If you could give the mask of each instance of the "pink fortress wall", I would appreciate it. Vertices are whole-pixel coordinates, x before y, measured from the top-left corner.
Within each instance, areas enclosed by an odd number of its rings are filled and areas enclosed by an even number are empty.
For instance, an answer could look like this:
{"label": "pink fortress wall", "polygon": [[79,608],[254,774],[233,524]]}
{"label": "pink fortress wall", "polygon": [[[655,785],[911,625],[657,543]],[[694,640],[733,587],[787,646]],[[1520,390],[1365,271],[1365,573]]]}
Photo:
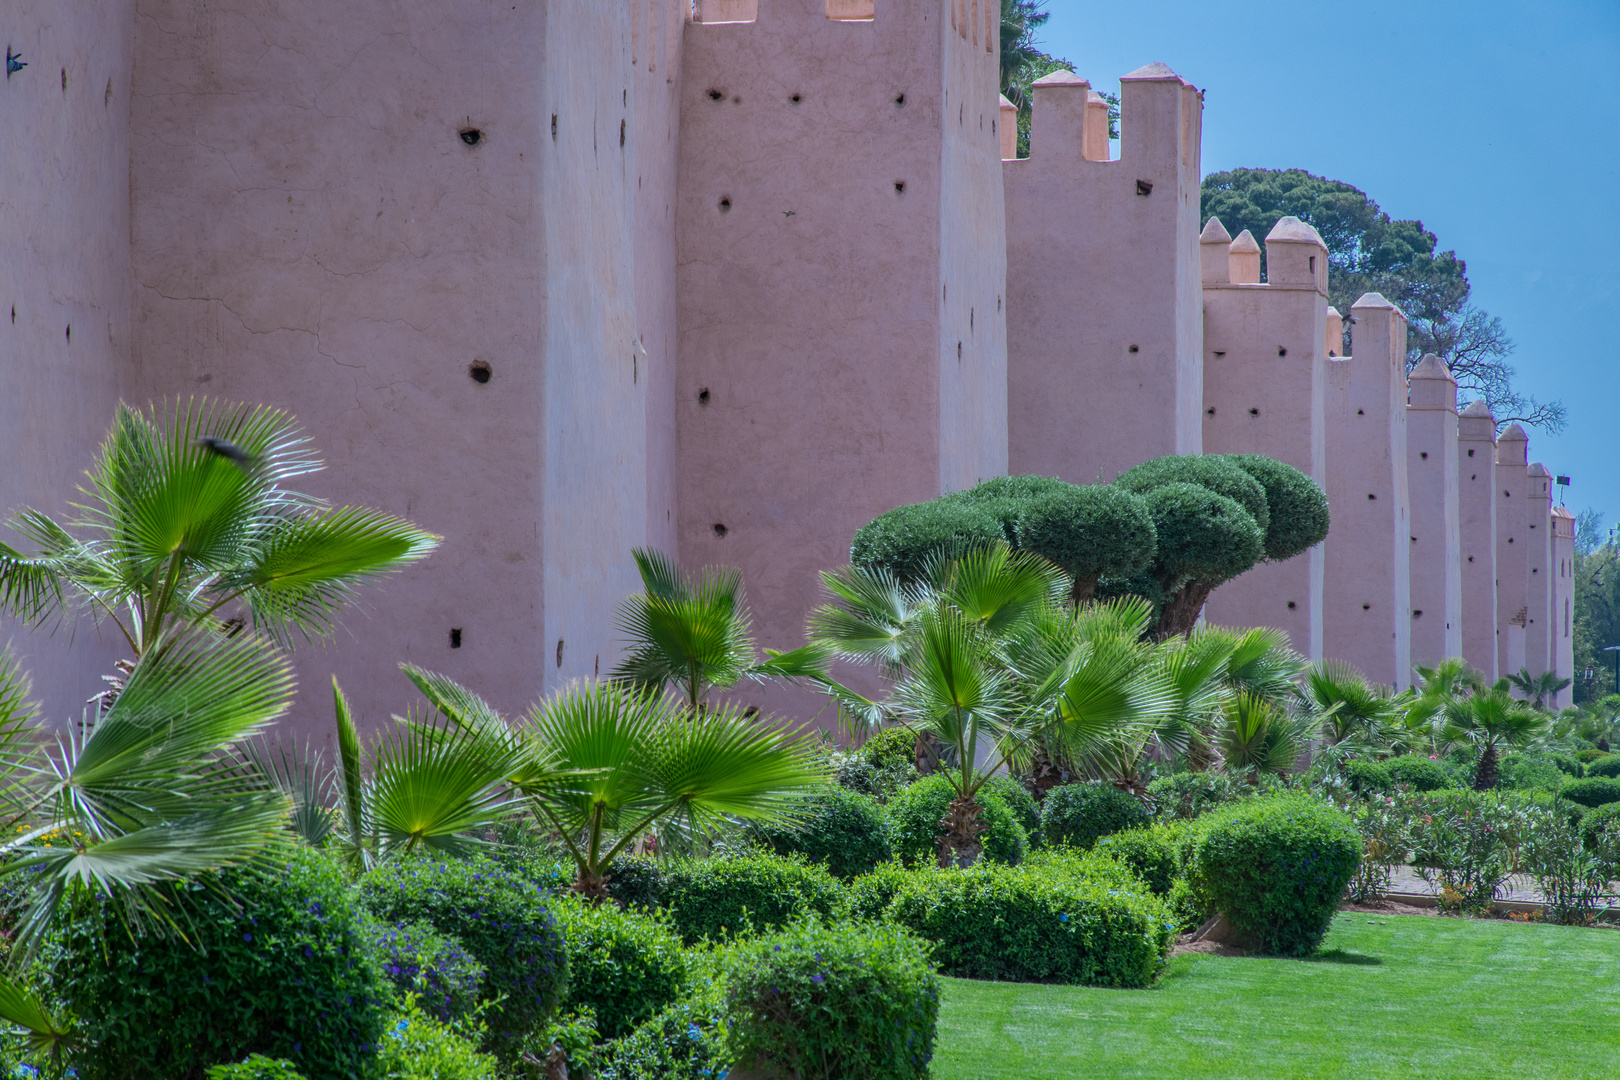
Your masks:
{"label": "pink fortress wall", "polygon": [[1162,64],[1152,64],[1121,79],[1120,160],[1086,158],[1086,122],[1107,124],[1105,110],[1088,109],[1089,85],[1064,71],[1047,77],[1036,87],[1029,159],[1005,161],[1008,294],[1008,462],[1011,473],[1057,476],[1075,483],[1110,482],[1120,471],[1162,454],[1201,452],[1203,316],[1198,257],[1201,93]]}
{"label": "pink fortress wall", "polygon": [[[1004,424],[973,422],[998,407],[1004,370],[999,255],[995,50],[951,27],[949,6],[939,0],[883,0],[871,22],[829,21],[822,0],[760,0],[757,22],[687,26],[677,198],[677,268],[680,339],[675,411],[679,446],[679,551],[686,567],[723,564],[741,567],[762,645],[788,649],[803,642],[805,617],[820,597],[818,572],[846,563],[852,534],[867,520],[900,504],[923,500],[1005,469]],[[807,717],[825,701],[805,691],[742,696]]]}
{"label": "pink fortress wall", "polygon": [[1528,547],[1528,613],[1525,631],[1525,664],[1533,677],[1554,669],[1554,575],[1552,525],[1552,476],[1543,463],[1536,462],[1529,466],[1527,472],[1528,499],[1522,508],[1527,515],[1525,536]]}
{"label": "pink fortress wall", "polygon": [[1433,666],[1448,657],[1462,655],[1461,550],[1456,384],[1444,364],[1432,355],[1425,356],[1409,375],[1407,415],[1407,466],[1410,503],[1410,561],[1411,655],[1413,665]]}
{"label": "pink fortress wall", "polygon": [[[136,385],[141,398],[203,392],[291,407],[334,465],[313,482],[319,494],[402,513],[446,538],[440,553],[371,594],[368,614],[351,614],[341,647],[299,653],[306,690],[295,721],[309,731],[331,730],[322,684],[336,671],[371,724],[412,697],[394,665],[406,659],[463,679],[509,710],[527,703],[550,681],[591,672],[599,655],[613,653],[610,604],[635,583],[627,548],[648,538],[648,517],[669,509],[669,449],[648,443],[649,402],[668,394],[672,313],[669,275],[637,274],[633,250],[654,260],[671,220],[663,202],[643,196],[646,176],[668,185],[672,138],[670,56],[659,74],[631,61],[631,5],[415,7],[384,3],[142,1],[137,22],[132,163]],[[482,386],[468,376],[471,363],[488,363],[493,377]],[[475,147],[457,136],[464,127],[483,132]],[[462,628],[463,648],[450,649],[449,628]]]}
{"label": "pink fortress wall", "polygon": [[1495,470],[1498,658],[1498,671],[1501,676],[1515,674],[1526,665],[1526,626],[1529,616],[1529,512],[1525,505],[1529,497],[1527,446],[1527,437],[1518,423],[1510,423],[1497,437]]}
{"label": "pink fortress wall", "polygon": [[[0,123],[5,139],[0,159],[0,514],[33,507],[54,515],[64,514],[113,416],[130,343],[128,173],[132,2],[55,3],[46,12],[37,0],[0,0],[0,32],[27,67],[0,81]],[[34,697],[53,720],[76,719],[126,646],[114,627],[97,628],[88,620],[30,632],[11,619],[0,620],[0,648],[9,642],[33,679]],[[33,549],[2,528],[0,540]]]}
{"label": "pink fortress wall", "polygon": [[1496,500],[1494,496],[1495,421],[1483,401],[1472,402],[1458,416],[1459,567],[1461,579],[1462,656],[1491,683],[1498,677],[1497,632]]}

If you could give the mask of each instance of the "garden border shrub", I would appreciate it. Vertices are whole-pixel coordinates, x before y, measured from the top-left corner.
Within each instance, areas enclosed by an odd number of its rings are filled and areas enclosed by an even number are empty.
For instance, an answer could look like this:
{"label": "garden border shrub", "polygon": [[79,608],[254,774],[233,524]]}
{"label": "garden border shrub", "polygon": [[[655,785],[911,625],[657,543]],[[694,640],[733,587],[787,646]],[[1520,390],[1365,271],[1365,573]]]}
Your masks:
{"label": "garden border shrub", "polygon": [[1462,787],[1461,780],[1452,769],[1439,761],[1413,755],[1403,755],[1387,760],[1384,764],[1389,776],[1396,784],[1408,787],[1417,792],[1424,792]]}
{"label": "garden border shrub", "polygon": [[825,866],[836,878],[847,881],[892,858],[893,850],[883,809],[872,796],[834,789],[805,799],[802,816],[792,824],[757,826],[752,830],[759,841],[779,855],[801,854],[811,861]]}
{"label": "garden border shrub", "polygon": [[1146,827],[1153,818],[1140,800],[1104,781],[1080,781],[1058,786],[1048,791],[1041,805],[1041,834],[1047,846],[1066,846],[1088,851],[1102,837],[1128,829]]}
{"label": "garden border shrub", "polygon": [[[908,866],[936,865],[939,843],[944,831],[940,823],[955,795],[948,779],[937,773],[922,779],[891,799],[886,807],[894,856]],[[1026,858],[1029,848],[1028,836],[1018,823],[1017,816],[992,788],[981,788],[978,797],[982,819],[989,827],[981,837],[984,860],[1014,865]]]}
{"label": "garden border shrub", "polygon": [[1587,766],[1584,774],[1586,778],[1598,777],[1612,779],[1620,778],[1620,755],[1610,754],[1609,756],[1597,759]]}
{"label": "garden border shrub", "polygon": [[591,904],[577,898],[562,898],[553,910],[567,949],[570,984],[562,1006],[567,1012],[589,1007],[595,1016],[597,1030],[606,1040],[622,1037],[678,999],[690,973],[683,946],[666,913],[626,910],[610,904]]}
{"label": "garden border shrub", "polygon": [[823,867],[811,863],[802,856],[779,856],[761,851],[680,862],[669,867],[666,892],[672,927],[688,946],[705,939],[717,942],[779,928],[793,919],[812,913],[828,918],[833,917],[844,899],[841,884]]}
{"label": "garden border shrub", "polygon": [[1558,791],[1559,796],[1592,809],[1612,803],[1620,802],[1620,781],[1601,777],[1594,777],[1585,779],[1568,781]]}

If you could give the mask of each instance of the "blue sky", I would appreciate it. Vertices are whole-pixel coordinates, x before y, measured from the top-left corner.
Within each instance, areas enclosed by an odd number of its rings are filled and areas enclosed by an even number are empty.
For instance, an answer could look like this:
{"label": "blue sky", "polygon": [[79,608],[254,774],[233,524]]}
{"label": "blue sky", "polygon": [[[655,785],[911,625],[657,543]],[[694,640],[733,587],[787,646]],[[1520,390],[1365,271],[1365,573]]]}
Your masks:
{"label": "blue sky", "polygon": [[1559,436],[1531,431],[1531,458],[1573,478],[1566,502],[1572,509],[1597,508],[1608,526],[1620,518],[1620,368],[1614,353],[1620,310],[1620,0],[1409,0],[1403,3],[1235,3],[1228,0],[1135,0],[1121,4],[1050,0],[1041,49],[1069,60],[1097,89],[1116,90],[1118,76],[1158,59],[1205,91],[1203,162],[1206,173],[1237,167],[1297,167],[1360,187],[1394,218],[1418,218],[1467,263],[1475,303],[1501,318],[1515,346],[1518,389],[1568,406],[1568,428]]}

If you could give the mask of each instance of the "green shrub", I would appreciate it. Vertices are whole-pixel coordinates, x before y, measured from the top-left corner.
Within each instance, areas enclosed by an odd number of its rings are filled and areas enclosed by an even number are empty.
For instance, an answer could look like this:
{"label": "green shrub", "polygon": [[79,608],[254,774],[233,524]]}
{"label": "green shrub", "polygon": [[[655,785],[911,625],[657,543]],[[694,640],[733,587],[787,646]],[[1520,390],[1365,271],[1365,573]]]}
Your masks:
{"label": "green shrub", "polygon": [[666,885],[666,864],[655,857],[643,855],[620,855],[609,867],[608,890],[613,899],[624,907],[650,909],[660,907],[665,903]]}
{"label": "green shrub", "polygon": [[1548,755],[1528,752],[1508,753],[1500,758],[1498,787],[1507,790],[1538,790],[1556,791],[1569,778]]}
{"label": "green shrub", "polygon": [[802,818],[791,826],[776,825],[756,828],[755,833],[764,844],[780,855],[802,854],[811,861],[825,866],[836,877],[847,880],[864,873],[892,857],[892,848],[882,808],[871,796],[836,790],[806,799]]}
{"label": "green shrub", "polygon": [[206,1074],[207,1080],[306,1080],[287,1059],[271,1059],[258,1054],[252,1054],[239,1063],[210,1066]]}
{"label": "green shrub", "polygon": [[1562,753],[1554,752],[1548,755],[1556,766],[1567,775],[1576,778],[1583,778],[1586,774],[1585,766],[1573,756]]}
{"label": "green shrub", "polygon": [[1126,577],[1143,571],[1151,564],[1156,544],[1154,523],[1142,496],[1115,485],[1078,486],[1066,484],[1031,499],[1019,509],[1016,526],[1016,543],[1019,548],[1039,555],[1058,565],[1076,581],[1076,594],[1081,600],[1090,597],[1099,577]]}
{"label": "green shrub", "polygon": [[[944,831],[940,823],[954,797],[954,790],[945,776],[936,774],[925,778],[896,796],[887,807],[892,847],[896,858],[909,866],[935,864],[939,846]],[[984,859],[1015,866],[1028,852],[1028,837],[1014,813],[994,791],[986,788],[978,794],[982,821],[989,827],[981,837]]]}
{"label": "green shrub", "polygon": [[910,879],[910,872],[897,862],[890,862],[879,866],[869,873],[858,877],[848,884],[845,894],[846,910],[851,917],[857,919],[878,920],[882,918],[893,897]]}
{"label": "green shrub", "polygon": [[1612,779],[1620,778],[1620,755],[1611,754],[1605,757],[1598,758],[1585,768],[1585,777],[1599,777]]}
{"label": "green shrub", "polygon": [[670,867],[667,890],[669,908],[674,929],[688,945],[704,940],[718,941],[777,928],[791,920],[812,912],[830,918],[841,901],[841,885],[822,867],[813,865],[800,856],[784,857],[761,852],[682,862]]}
{"label": "green shrub", "polygon": [[851,545],[851,561],[856,567],[886,569],[902,582],[915,582],[923,577],[931,560],[942,551],[954,551],[1011,539],[1001,519],[990,508],[963,501],[934,500],[929,502],[902,506],[881,515],[857,531]]}
{"label": "green shrub", "polygon": [[982,790],[990,797],[1000,800],[1014,815],[1020,827],[1024,830],[1032,848],[1038,845],[1040,822],[1040,808],[1033,795],[1021,781],[1012,777],[1000,776],[989,779]]}
{"label": "green shrub", "polygon": [[1610,756],[1611,752],[1605,750],[1594,748],[1589,748],[1576,752],[1573,756],[1582,763],[1589,764],[1605,757]]}
{"label": "green shrub", "polygon": [[1582,780],[1568,780],[1558,792],[1561,797],[1590,808],[1594,808],[1616,802],[1620,802],[1620,781],[1599,777],[1595,777]]}
{"label": "green shrub", "polygon": [[1356,759],[1342,762],[1340,766],[1340,770],[1351,790],[1359,795],[1382,794],[1392,791],[1395,785],[1392,775],[1382,762]]}
{"label": "green shrub", "polygon": [[498,1080],[497,1058],[478,1050],[481,1030],[442,1022],[417,1008],[412,1001],[406,1011],[397,1017],[380,1041],[375,1075],[392,1080]]}
{"label": "green shrub", "polygon": [[1463,786],[1453,769],[1438,761],[1412,755],[1405,755],[1388,760],[1384,765],[1392,781],[1396,784],[1420,792],[1457,788]]}
{"label": "green shrub", "polygon": [[1041,834],[1047,845],[1089,849],[1102,837],[1127,829],[1142,827],[1149,823],[1151,816],[1141,801],[1105,782],[1087,781],[1062,785],[1050,790],[1042,804]]}
{"label": "green shrub", "polygon": [[926,1077],[933,1050],[941,983],[928,962],[925,944],[894,926],[858,922],[834,927],[810,921],[735,947],[726,964],[727,1041],[737,1062],[774,1076],[868,1077],[872,1080],[903,1080]]}
{"label": "green shrub", "polygon": [[916,736],[904,727],[890,727],[882,730],[868,738],[859,751],[860,756],[875,769],[880,771],[905,767],[915,767],[915,752]]}
{"label": "green shrub", "polygon": [[1264,489],[1269,519],[1266,525],[1265,556],[1269,561],[1282,561],[1302,553],[1328,536],[1330,520],[1328,503],[1324,492],[1307,474],[1290,465],[1262,455],[1218,455],[1224,460],[1241,468],[1256,480]]}
{"label": "green shrub", "polygon": [[1194,819],[1217,807],[1235,801],[1241,797],[1237,787],[1223,774],[1207,771],[1194,772],[1188,771],[1161,777],[1151,782],[1148,787],[1148,796],[1157,816],[1179,820]]}
{"label": "green shrub", "polygon": [[967,870],[924,869],[912,873],[895,894],[885,918],[934,943],[933,959],[943,973],[967,978],[1127,987],[1148,986],[1161,969],[1175,925],[1170,911],[1134,874],[1111,859],[1067,853],[1041,854],[1024,867],[985,865]]}
{"label": "green shrub", "polygon": [[1147,828],[1136,828],[1110,834],[1097,842],[1096,851],[1123,864],[1137,874],[1157,896],[1167,896],[1180,873],[1180,865],[1174,837],[1178,831],[1160,825]]}
{"label": "green shrub", "polygon": [[666,914],[624,910],[607,903],[595,905],[567,897],[556,904],[554,912],[566,944],[570,977],[564,1007],[570,1010],[588,1008],[595,1014],[597,1030],[607,1039],[622,1037],[676,999],[689,973],[680,938],[673,932]]}
{"label": "green shrub", "polygon": [[1611,802],[1600,806],[1587,812],[1579,820],[1583,840],[1588,847],[1596,848],[1602,834],[1606,831],[1613,833],[1620,839],[1620,802]]}
{"label": "green shrub", "polygon": [[423,859],[400,859],[362,877],[358,889],[362,904],[381,921],[424,920],[442,933],[456,937],[485,968],[483,1000],[491,1004],[483,1015],[489,1027],[487,1046],[505,1060],[515,1057],[528,1037],[542,1028],[557,1008],[567,983],[567,956],[551,910],[553,899],[539,886],[489,859]]}
{"label": "green shrub", "polygon": [[[1144,495],[1178,484],[1195,485],[1219,496],[1235,501],[1249,516],[1258,527],[1262,538],[1269,526],[1270,518],[1265,488],[1253,475],[1230,459],[1221,455],[1168,455],[1147,461],[1120,474],[1114,483],[1121,488]],[[1257,552],[1254,562],[1263,552]]]}
{"label": "green shrub", "polygon": [[1216,811],[1197,842],[1191,866],[1196,887],[1204,891],[1249,947],[1272,955],[1303,956],[1314,951],[1325,934],[1359,862],[1363,843],[1354,823],[1344,814],[1302,796],[1275,796]]}
{"label": "green shrub", "polygon": [[1145,493],[1158,539],[1156,561],[1152,573],[1165,589],[1172,592],[1193,581],[1213,586],[1249,570],[1260,560],[1264,551],[1264,529],[1240,503],[1200,485],[1176,483],[1158,487]]}
{"label": "green shrub", "polygon": [[368,952],[387,983],[391,984],[397,1000],[403,1001],[405,993],[416,993],[419,1007],[442,1022],[466,1017],[477,1004],[481,994],[485,973],[483,965],[455,938],[440,933],[426,922],[402,922],[392,925],[373,921],[366,924],[363,933]]}
{"label": "green shrub", "polygon": [[[309,1080],[331,1080],[358,1075],[373,1055],[383,1026],[385,991],[362,946],[360,923],[340,868],[318,853],[302,850],[272,871],[239,870],[203,877],[183,890],[190,941],[129,926],[118,903],[81,892],[54,931],[41,958],[62,1003],[78,1015],[85,1044],[74,1060],[81,1077],[127,1080],[166,1080],[257,1053],[290,1060]],[[237,903],[220,900],[213,888],[224,889]]]}
{"label": "green shrub", "polygon": [[692,996],[681,999],[635,1029],[630,1035],[608,1044],[591,1080],[712,1080],[725,1076],[734,1063],[727,1047],[725,1009],[720,983],[710,980]]}

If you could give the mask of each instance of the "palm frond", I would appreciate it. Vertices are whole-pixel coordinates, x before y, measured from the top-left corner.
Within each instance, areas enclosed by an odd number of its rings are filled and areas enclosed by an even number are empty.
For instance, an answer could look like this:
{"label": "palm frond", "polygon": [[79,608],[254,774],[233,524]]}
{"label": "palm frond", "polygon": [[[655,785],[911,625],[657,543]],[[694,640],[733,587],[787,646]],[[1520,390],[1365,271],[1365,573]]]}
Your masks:
{"label": "palm frond", "polygon": [[1218,730],[1216,744],[1229,770],[1259,773],[1284,773],[1291,770],[1308,744],[1308,735],[1313,719],[1307,716],[1294,717],[1266,699],[1250,694],[1238,693],[1229,700],[1224,710],[1224,721]]}
{"label": "palm frond", "polygon": [[13,818],[28,815],[36,807],[33,782],[47,773],[38,723],[38,707],[30,698],[30,682],[9,649],[0,650],[0,813]]}
{"label": "palm frond", "polygon": [[0,974],[0,1018],[20,1033],[29,1050],[55,1058],[78,1043],[77,1020],[71,1012],[56,1013],[49,1009],[38,996]]}
{"label": "palm frond", "polygon": [[794,650],[783,652],[767,649],[765,660],[747,669],[744,674],[753,680],[780,679],[786,680],[807,679],[818,683],[826,681],[831,651],[822,644],[812,643]]}
{"label": "palm frond", "polygon": [[290,827],[299,840],[312,847],[322,847],[334,832],[334,807],[338,800],[339,779],[336,771],[323,765],[321,752],[306,742],[301,751],[279,743],[272,746],[264,736],[243,743],[243,753],[252,765],[270,781],[271,785],[288,799],[291,806]]}
{"label": "palm frond", "polygon": [[1060,604],[1070,586],[1062,570],[1047,560],[1032,553],[1015,550],[1005,543],[968,550],[951,563],[941,595],[969,621],[992,635],[1004,635],[1033,613]]}
{"label": "palm frond", "polygon": [[1128,736],[1133,728],[1155,729],[1164,725],[1181,703],[1176,687],[1161,665],[1152,662],[1152,652],[1135,640],[1101,637],[1082,643],[1072,659],[1056,692],[1057,724],[1052,733],[1072,758],[1092,754],[1115,737]]}
{"label": "palm frond", "polygon": [[363,776],[363,765],[358,734],[346,699],[334,675],[332,680],[339,753],[339,780],[345,832],[345,858],[353,869],[365,869],[373,859],[367,840],[366,794]]}
{"label": "palm frond", "polygon": [[424,846],[447,851],[462,851],[479,843],[467,834],[500,823],[518,812],[522,803],[507,781],[520,759],[516,744],[498,747],[480,733],[439,721],[427,734],[401,723],[379,740],[374,751],[368,805],[381,856]]}

